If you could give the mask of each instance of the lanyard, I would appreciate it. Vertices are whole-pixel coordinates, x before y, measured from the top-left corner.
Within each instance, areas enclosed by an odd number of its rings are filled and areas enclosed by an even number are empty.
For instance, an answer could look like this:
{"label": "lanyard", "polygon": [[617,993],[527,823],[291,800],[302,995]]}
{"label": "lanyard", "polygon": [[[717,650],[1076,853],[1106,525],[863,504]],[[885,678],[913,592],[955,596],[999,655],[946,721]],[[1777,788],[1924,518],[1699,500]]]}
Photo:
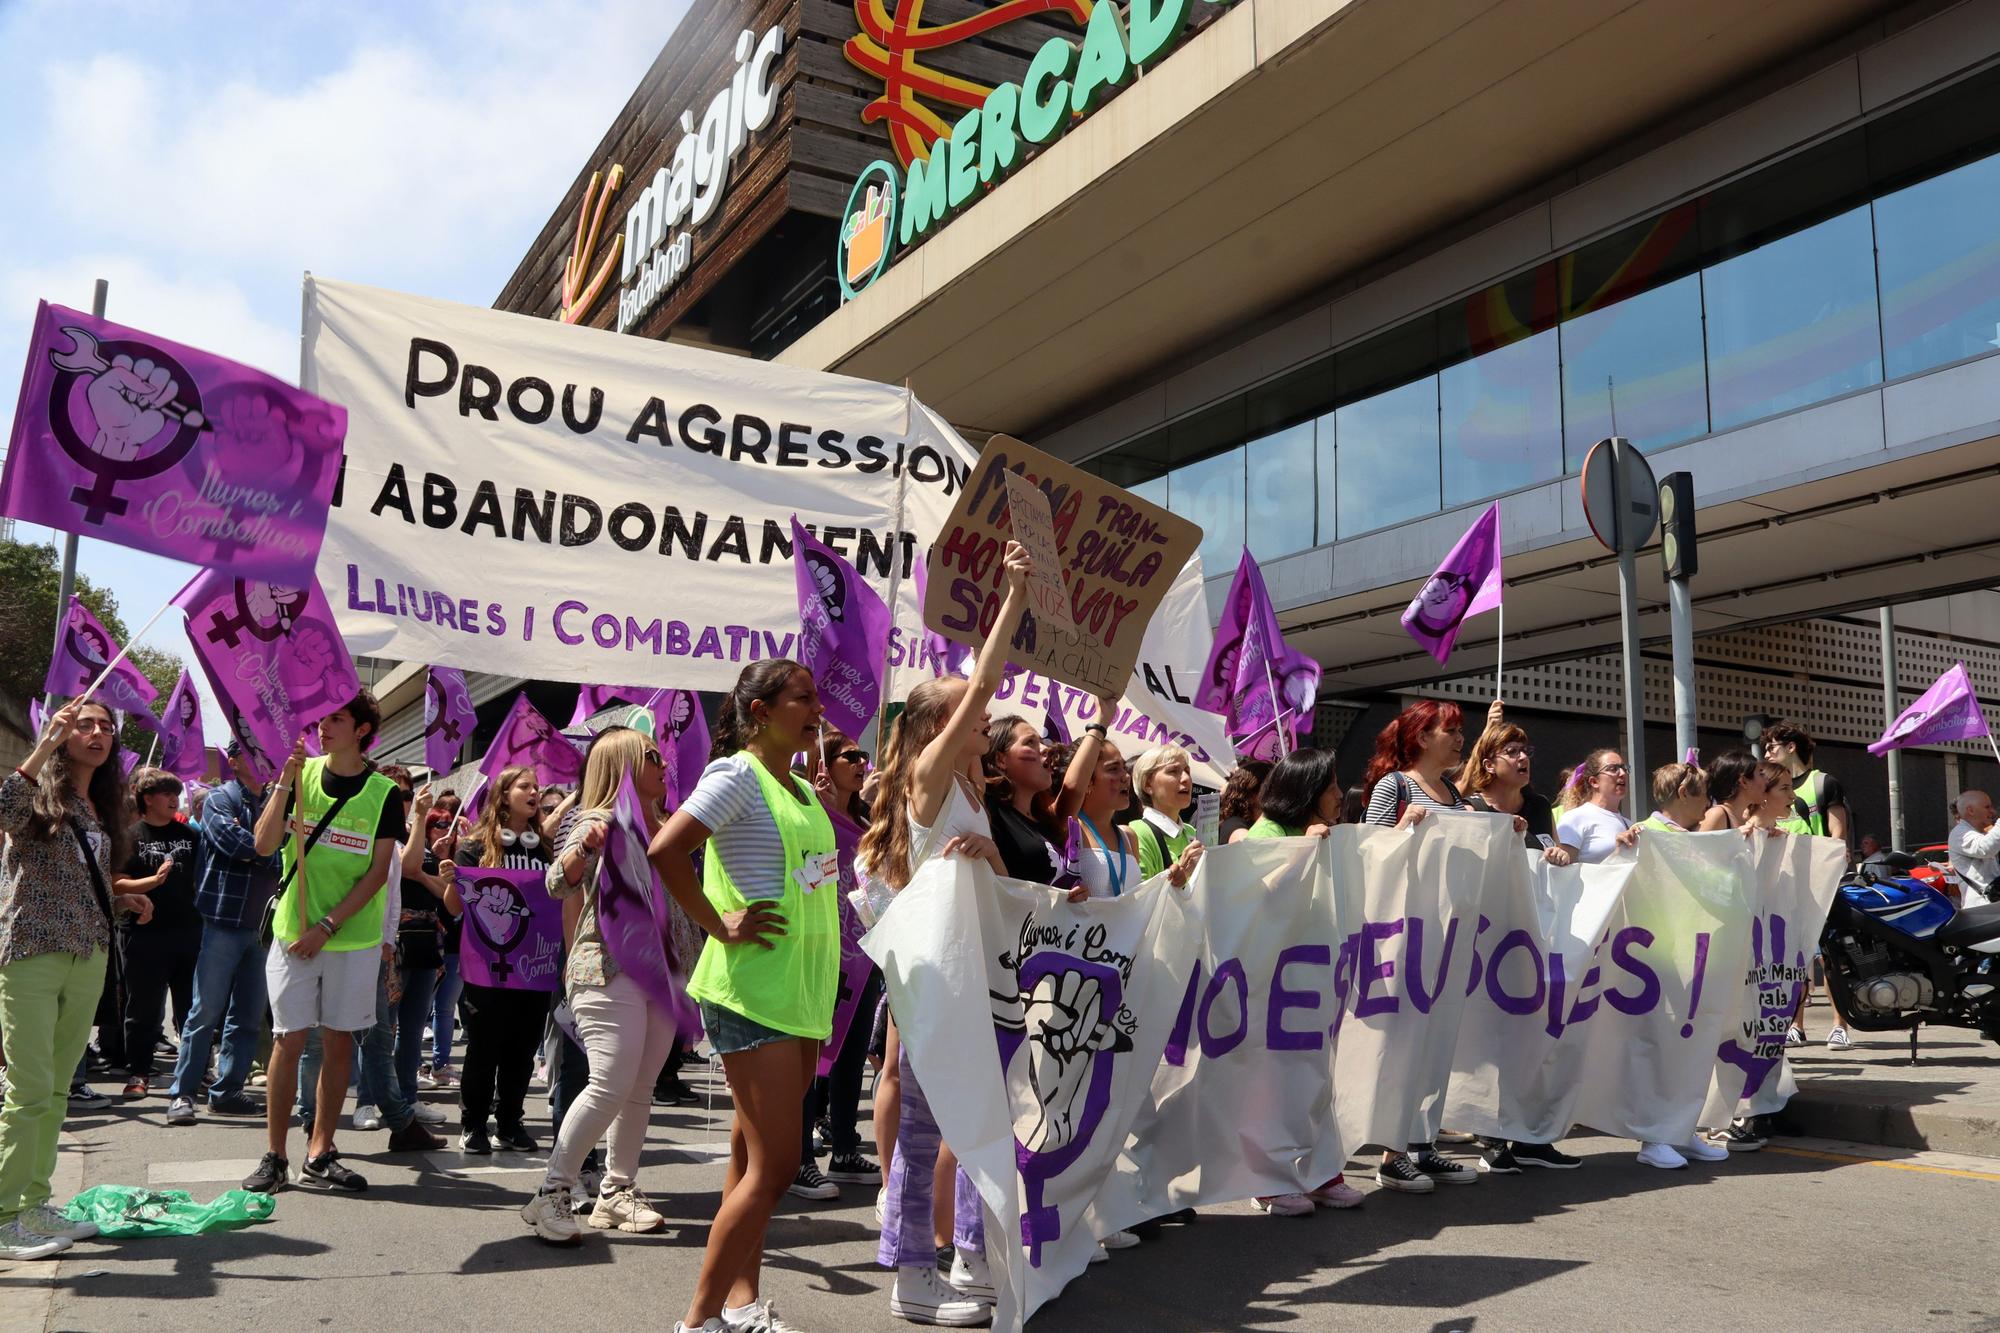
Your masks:
{"label": "lanyard", "polygon": [[1115,853],[1088,816],[1078,813],[1081,820],[1098,844],[1104,855],[1113,899],[1121,896],[1124,879],[1124,857],[1121,840]]}

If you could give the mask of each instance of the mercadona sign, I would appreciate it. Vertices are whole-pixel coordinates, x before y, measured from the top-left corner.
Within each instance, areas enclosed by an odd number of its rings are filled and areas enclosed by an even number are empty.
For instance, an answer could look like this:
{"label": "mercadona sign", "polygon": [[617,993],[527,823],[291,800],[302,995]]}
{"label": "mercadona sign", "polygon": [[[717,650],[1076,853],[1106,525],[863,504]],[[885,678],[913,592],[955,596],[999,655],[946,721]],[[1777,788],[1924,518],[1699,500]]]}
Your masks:
{"label": "mercadona sign", "polygon": [[1185,32],[1193,0],[1131,0],[1129,20],[1111,2],[1094,5],[1080,45],[1054,36],[1039,48],[1020,82],[998,85],[980,106],[965,113],[925,158],[912,161],[906,172],[890,161],[872,162],[857,179],[836,238],[836,267],[845,299],[851,299],[886,270],[896,248],[918,243],[1020,163],[1029,148],[1049,144],[1175,45]]}

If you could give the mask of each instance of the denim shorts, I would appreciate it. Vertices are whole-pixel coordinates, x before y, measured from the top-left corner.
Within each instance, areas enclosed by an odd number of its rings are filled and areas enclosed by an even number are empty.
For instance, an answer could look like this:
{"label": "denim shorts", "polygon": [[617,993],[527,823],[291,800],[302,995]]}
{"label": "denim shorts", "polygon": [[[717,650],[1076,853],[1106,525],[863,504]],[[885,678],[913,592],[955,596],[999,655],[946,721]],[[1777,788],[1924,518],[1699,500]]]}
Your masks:
{"label": "denim shorts", "polygon": [[698,1005],[706,1034],[713,1050],[718,1055],[735,1054],[755,1049],[778,1041],[799,1040],[795,1035],[771,1028],[728,1008],[702,1000]]}

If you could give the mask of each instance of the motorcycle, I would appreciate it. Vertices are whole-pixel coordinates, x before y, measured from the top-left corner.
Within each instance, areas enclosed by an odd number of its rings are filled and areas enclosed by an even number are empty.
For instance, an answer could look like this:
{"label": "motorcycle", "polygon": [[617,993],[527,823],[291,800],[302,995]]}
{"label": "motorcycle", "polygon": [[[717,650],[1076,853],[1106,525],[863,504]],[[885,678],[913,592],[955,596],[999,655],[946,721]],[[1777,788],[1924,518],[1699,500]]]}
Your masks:
{"label": "motorcycle", "polygon": [[1911,1030],[1924,1023],[1977,1029],[1988,1038],[2000,1042],[2000,904],[1961,909],[1917,872],[1929,869],[1919,858],[1892,852],[1880,863],[1861,866],[1843,879],[1822,932],[1821,947],[1830,992],[1837,996],[1848,1026],[1867,1031]]}

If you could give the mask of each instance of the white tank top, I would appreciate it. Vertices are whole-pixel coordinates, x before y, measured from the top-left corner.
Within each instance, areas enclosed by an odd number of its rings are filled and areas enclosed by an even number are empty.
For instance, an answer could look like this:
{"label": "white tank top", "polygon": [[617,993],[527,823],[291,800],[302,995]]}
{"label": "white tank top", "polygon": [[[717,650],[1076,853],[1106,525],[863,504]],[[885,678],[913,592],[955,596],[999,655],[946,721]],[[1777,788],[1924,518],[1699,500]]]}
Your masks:
{"label": "white tank top", "polygon": [[912,810],[909,817],[911,833],[911,871],[912,875],[953,837],[967,834],[992,839],[991,824],[983,803],[975,803],[965,794],[963,776],[954,773],[952,784],[934,826],[929,829],[918,823]]}
{"label": "white tank top", "polygon": [[[1092,842],[1083,843],[1079,860],[1080,877],[1091,899],[1106,899],[1131,893],[1138,887],[1142,877],[1139,860],[1124,849],[1124,826],[1118,826],[1106,835],[1116,841],[1118,850],[1111,853]],[[1114,864],[1118,873],[1114,877]],[[1114,895],[1114,882],[1118,891]]]}

